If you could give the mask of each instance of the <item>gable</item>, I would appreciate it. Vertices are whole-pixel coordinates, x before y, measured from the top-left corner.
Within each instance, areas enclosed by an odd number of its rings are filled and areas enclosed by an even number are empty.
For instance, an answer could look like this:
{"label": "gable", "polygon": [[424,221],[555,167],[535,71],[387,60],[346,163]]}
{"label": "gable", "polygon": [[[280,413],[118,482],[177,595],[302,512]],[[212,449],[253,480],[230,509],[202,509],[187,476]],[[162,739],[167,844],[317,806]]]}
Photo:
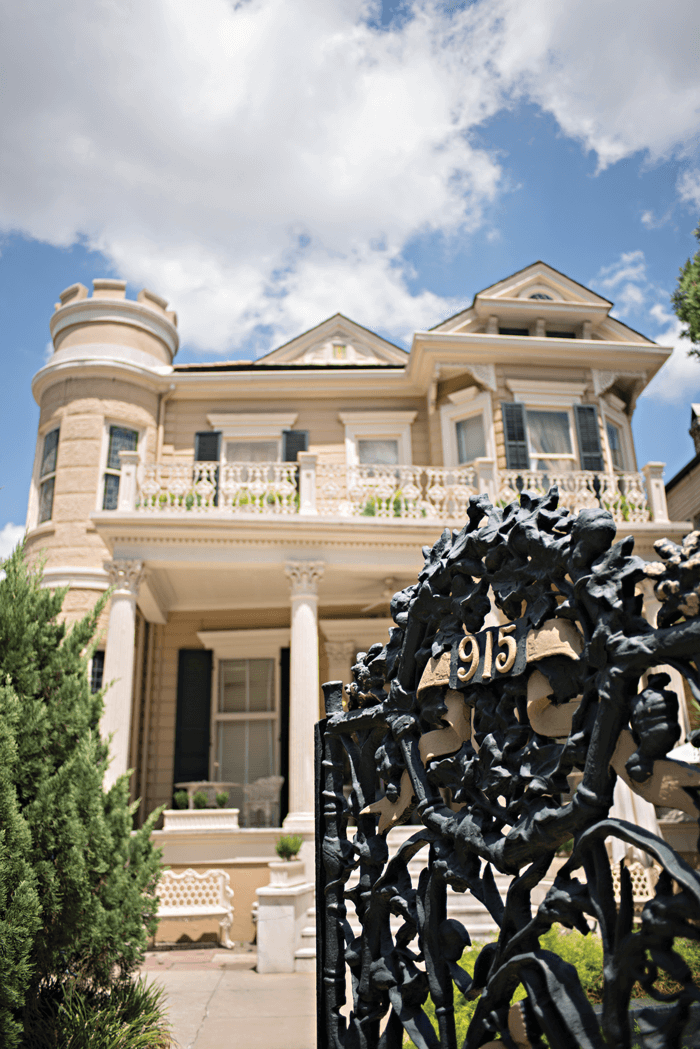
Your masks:
{"label": "gable", "polygon": [[272,364],[346,366],[381,366],[389,364],[407,364],[408,353],[374,333],[340,314],[337,314],[261,358],[256,363],[263,366]]}
{"label": "gable", "polygon": [[484,319],[494,314],[504,316],[524,316],[536,312],[559,314],[570,305],[578,316],[588,315],[589,319],[605,317],[613,304],[540,260],[476,293],[471,306],[448,318],[430,330],[445,331],[466,331],[483,325]]}

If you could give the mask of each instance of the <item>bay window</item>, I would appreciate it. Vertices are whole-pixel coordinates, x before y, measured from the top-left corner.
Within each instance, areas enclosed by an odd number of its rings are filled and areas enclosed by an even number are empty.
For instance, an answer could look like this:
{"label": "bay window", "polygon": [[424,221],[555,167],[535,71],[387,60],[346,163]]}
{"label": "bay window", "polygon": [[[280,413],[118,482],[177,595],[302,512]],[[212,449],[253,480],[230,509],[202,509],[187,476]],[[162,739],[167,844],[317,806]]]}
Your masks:
{"label": "bay window", "polygon": [[468,466],[476,460],[484,458],[495,459],[495,450],[493,443],[493,427],[490,395],[481,391],[473,385],[447,395],[447,404],[442,405],[440,409],[443,449],[443,462],[446,467]]}
{"label": "bay window", "polygon": [[534,469],[546,472],[571,470],[575,467],[569,413],[565,411],[553,411],[536,409],[526,411],[527,429],[529,440],[529,453]]}
{"label": "bay window", "polygon": [[484,431],[483,414],[479,413],[457,421],[456,426],[457,454],[459,465],[471,463],[474,459],[486,456],[486,448]]}

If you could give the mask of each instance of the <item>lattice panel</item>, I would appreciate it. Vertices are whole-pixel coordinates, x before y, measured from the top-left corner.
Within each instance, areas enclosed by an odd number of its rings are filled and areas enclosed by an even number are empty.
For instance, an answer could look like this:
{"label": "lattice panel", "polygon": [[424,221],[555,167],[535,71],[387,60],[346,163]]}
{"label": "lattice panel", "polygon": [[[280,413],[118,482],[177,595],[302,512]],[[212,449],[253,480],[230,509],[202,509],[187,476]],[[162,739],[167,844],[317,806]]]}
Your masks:
{"label": "lattice panel", "polygon": [[182,908],[218,908],[228,906],[225,893],[224,880],[228,876],[222,871],[210,871],[199,873],[192,870],[188,870],[179,874],[167,871],[162,876],[159,889],[160,906]]}

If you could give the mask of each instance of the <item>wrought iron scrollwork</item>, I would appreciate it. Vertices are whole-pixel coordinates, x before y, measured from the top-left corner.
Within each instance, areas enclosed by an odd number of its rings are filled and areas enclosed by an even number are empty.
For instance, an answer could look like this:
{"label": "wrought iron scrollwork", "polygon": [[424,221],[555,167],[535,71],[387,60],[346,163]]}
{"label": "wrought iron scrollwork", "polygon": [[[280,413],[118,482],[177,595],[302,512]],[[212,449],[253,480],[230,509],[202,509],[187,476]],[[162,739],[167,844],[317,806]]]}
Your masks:
{"label": "wrought iron scrollwork", "polygon": [[[636,980],[663,1008],[648,1007],[638,1018],[648,1047],[676,1047],[700,993],[673,942],[677,936],[700,940],[700,875],[661,838],[609,814],[617,776],[648,801],[700,815],[700,770],[667,756],[678,738],[677,699],[661,666],[676,668],[700,700],[700,532],[689,535],[681,548],[665,540],[656,545],[660,561],[649,565],[634,554],[631,536],[615,544],[616,524],[605,509],[587,509],[574,516],[559,507],[556,487],[543,497],[524,492],[502,511],[482,497],[471,497],[463,530],[445,531],[426,556],[417,583],[393,596],[391,637],[357,658],[351,685],[325,684],[326,718],[317,729],[317,871],[319,1047],[328,1049],[399,1049],[406,1034],[421,1049],[456,1049],[454,995],[478,999],[463,1049],[489,1045],[574,1047],[631,1046],[628,1004]],[[602,1008],[597,1015],[581,988],[576,969],[540,945],[540,937],[556,922],[587,934],[594,919],[603,941],[605,986]],[[617,903],[606,840],[611,837],[645,851],[660,871],[654,897],[645,904],[636,929],[629,869],[622,865]],[[481,949],[472,977],[457,964],[471,936],[463,923],[447,916],[447,886],[483,903],[501,932]],[[573,849],[538,906],[532,901],[561,845],[573,838]],[[391,855],[390,830],[412,819],[420,823]],[[662,996],[653,985],[663,969],[680,985],[671,996]],[[656,626],[644,612],[644,589],[661,604]],[[409,865],[422,849],[427,856],[419,877],[412,880]],[[435,1007],[437,1035],[423,1008],[429,996]],[[494,874],[513,877],[504,900]],[[527,998],[510,1006],[519,984]],[[347,973],[353,993],[346,1003]],[[571,794],[572,772],[580,781]]]}

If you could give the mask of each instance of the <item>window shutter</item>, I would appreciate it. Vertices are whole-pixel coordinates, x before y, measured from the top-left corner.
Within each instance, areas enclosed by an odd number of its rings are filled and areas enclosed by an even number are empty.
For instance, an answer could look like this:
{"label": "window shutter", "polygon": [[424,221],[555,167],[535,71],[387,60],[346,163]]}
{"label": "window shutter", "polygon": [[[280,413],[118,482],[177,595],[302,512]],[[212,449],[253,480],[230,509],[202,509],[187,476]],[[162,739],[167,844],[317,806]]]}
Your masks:
{"label": "window shutter", "polygon": [[288,462],[292,462],[297,461],[298,452],[304,452],[308,450],[308,431],[304,430],[285,430],[283,433],[283,461]]}
{"label": "window shutter", "polygon": [[218,462],[220,457],[220,445],[221,433],[217,431],[203,431],[195,434],[195,461],[202,462]]}
{"label": "window shutter", "polygon": [[209,759],[211,702],[212,653],[208,650],[195,650],[181,649],[179,653],[178,668],[174,767],[174,782],[209,780]]}
{"label": "window shutter", "polygon": [[597,409],[594,405],[574,405],[581,465],[581,469],[599,472],[604,471],[604,464],[600,440]]}
{"label": "window shutter", "polygon": [[530,468],[526,425],[525,408],[523,404],[518,402],[501,402],[504,431],[507,468],[513,470],[526,470]]}

